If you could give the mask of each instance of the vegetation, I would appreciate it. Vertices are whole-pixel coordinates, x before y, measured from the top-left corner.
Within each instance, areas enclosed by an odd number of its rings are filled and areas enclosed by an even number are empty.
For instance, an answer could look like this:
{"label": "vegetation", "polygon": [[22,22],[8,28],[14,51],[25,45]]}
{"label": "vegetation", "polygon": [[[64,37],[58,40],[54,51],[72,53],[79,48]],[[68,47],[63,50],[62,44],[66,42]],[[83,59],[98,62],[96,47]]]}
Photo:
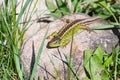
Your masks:
{"label": "vegetation", "polygon": [[[20,53],[20,49],[23,41],[23,37],[26,30],[26,28],[29,23],[37,2],[39,1],[37,0],[36,1],[36,3],[34,3],[34,6],[32,10],[31,14],[26,16],[26,19],[23,19],[24,13],[30,11],[27,11],[27,8],[31,6],[32,2],[31,0],[26,0],[25,4],[22,7],[19,13],[16,13],[17,9],[15,8],[18,6],[16,0],[10,0],[12,1],[6,0],[4,0],[4,5],[1,9],[0,7],[0,79],[3,80],[25,80],[24,71],[23,67],[24,66],[20,65],[20,56],[19,58]],[[55,0],[56,5],[55,3],[48,1],[50,0],[46,0],[46,5],[50,13],[49,15],[55,18],[59,18],[65,15],[72,13],[81,13],[79,12],[85,13],[91,16],[100,16],[110,22],[111,22],[111,26],[107,26],[106,28],[120,28],[120,1],[118,0],[71,0],[71,4],[68,4],[68,0],[63,0],[65,1],[59,0]],[[117,80],[119,77],[120,79],[120,58],[119,60],[120,54],[120,48],[119,46],[116,48],[113,47],[112,52],[111,54],[107,54],[102,48],[103,47],[99,46],[98,47],[95,51],[87,50],[85,51],[84,58],[84,67],[86,71],[86,77],[83,79],[86,80],[99,80],[97,79],[104,80]],[[69,58],[65,56],[66,60],[65,64],[68,66],[68,78],[67,76],[66,80],[72,80],[73,78],[71,74],[73,73],[73,74],[77,80],[80,80],[80,77],[76,72],[72,64],[74,64],[70,56]],[[40,45],[40,48],[31,74],[30,79],[33,80],[35,73],[36,67],[41,54],[45,39],[47,32],[46,33],[43,40],[43,44]],[[21,22],[28,22],[22,25],[18,24]],[[101,71],[97,74],[99,75],[95,75],[97,70],[99,70]],[[118,34],[118,38],[120,39],[120,37]],[[72,49],[70,53],[71,55],[72,53]],[[104,29],[105,27],[103,26],[102,28]],[[72,48],[72,43],[71,45],[71,50]]]}
{"label": "vegetation", "polygon": [[[18,80],[18,79],[22,80],[24,79],[23,68],[21,64],[20,66],[20,50],[23,40],[23,36],[25,32],[26,28],[26,26],[29,24],[27,23],[21,26],[19,24],[22,20],[21,20],[25,12],[25,11],[30,3],[30,0],[27,0],[23,6],[22,7],[20,11],[20,14],[19,12],[17,16],[16,10],[17,12],[17,5],[16,0],[10,0],[12,1],[6,0],[4,0],[4,3],[0,10],[0,79],[3,80]],[[26,22],[27,21],[29,22],[30,21],[30,17],[28,16],[26,20],[23,20],[24,21]]]}
{"label": "vegetation", "polygon": [[[51,13],[49,15],[54,17],[55,18],[59,18],[65,15],[72,13],[85,13],[91,16],[100,16],[105,19],[111,23],[111,25],[104,25],[99,27],[95,27],[95,29],[107,29],[120,28],[120,7],[117,5],[120,5],[119,1],[115,0],[72,0],[70,1],[71,5],[68,3],[68,0],[63,1],[61,0],[55,0],[56,5],[55,3],[48,1],[50,0],[46,0],[46,4],[48,8]],[[94,51],[89,50],[85,50],[84,57],[84,68],[86,72],[86,78],[85,76],[84,80],[117,80],[119,78],[120,74],[120,62],[119,64],[120,58],[119,60],[120,54],[120,47],[116,48],[113,47],[112,52],[111,54],[106,53],[102,48],[101,46],[97,46],[99,47]],[[75,75],[77,80],[80,80],[80,76],[78,76],[73,66],[71,65],[73,64],[70,57],[68,58],[67,59],[67,64],[70,70],[69,72],[68,70],[68,74],[70,74],[70,71]],[[74,77],[70,76],[65,80],[72,80],[73,78]],[[119,38],[120,36],[118,35],[118,39]]]}

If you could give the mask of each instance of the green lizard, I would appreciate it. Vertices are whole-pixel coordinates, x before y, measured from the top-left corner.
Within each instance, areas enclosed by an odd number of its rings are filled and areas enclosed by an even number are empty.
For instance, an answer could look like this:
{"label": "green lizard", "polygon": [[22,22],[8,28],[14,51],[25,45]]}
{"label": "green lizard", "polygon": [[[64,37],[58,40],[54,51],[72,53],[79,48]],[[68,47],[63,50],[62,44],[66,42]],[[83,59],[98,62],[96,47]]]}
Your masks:
{"label": "green lizard", "polygon": [[59,30],[59,32],[54,32],[46,38],[48,39],[52,39],[48,42],[47,47],[48,48],[56,48],[62,46],[66,46],[69,42],[70,37],[74,34],[78,32],[80,30],[86,30],[90,31],[93,29],[90,29],[90,28],[86,26],[88,22],[90,25],[90,22],[92,22],[96,20],[100,19],[102,18],[96,17],[92,17],[94,18],[91,18],[87,19],[89,18],[85,19],[78,19],[71,22],[66,25]]}

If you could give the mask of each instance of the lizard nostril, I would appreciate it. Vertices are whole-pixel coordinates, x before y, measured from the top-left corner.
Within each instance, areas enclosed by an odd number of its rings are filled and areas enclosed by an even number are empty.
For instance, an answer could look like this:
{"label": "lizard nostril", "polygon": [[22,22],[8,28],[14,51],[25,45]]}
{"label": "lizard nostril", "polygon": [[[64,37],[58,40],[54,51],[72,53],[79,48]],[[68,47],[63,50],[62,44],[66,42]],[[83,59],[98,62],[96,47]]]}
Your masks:
{"label": "lizard nostril", "polygon": [[48,48],[52,48],[49,46],[50,42],[48,42],[46,47]]}

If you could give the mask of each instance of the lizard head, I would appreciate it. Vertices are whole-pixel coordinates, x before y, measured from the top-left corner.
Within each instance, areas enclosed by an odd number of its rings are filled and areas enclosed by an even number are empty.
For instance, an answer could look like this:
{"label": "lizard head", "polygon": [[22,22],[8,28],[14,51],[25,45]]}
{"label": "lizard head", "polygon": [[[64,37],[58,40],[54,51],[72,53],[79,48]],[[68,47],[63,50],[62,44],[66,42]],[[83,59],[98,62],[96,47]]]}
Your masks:
{"label": "lizard head", "polygon": [[50,41],[48,42],[47,47],[48,48],[56,48],[60,46],[60,41],[61,41],[59,37],[55,36],[57,37],[55,37]]}

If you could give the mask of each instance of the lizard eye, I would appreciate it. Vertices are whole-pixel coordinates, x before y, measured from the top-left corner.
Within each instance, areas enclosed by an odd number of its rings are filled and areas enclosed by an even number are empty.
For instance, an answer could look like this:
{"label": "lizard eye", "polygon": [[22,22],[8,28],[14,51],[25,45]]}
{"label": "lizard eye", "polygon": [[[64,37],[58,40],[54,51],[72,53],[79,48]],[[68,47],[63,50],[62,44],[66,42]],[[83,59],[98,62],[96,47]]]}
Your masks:
{"label": "lizard eye", "polygon": [[58,40],[54,42],[56,43],[54,44],[60,44],[60,40]]}

